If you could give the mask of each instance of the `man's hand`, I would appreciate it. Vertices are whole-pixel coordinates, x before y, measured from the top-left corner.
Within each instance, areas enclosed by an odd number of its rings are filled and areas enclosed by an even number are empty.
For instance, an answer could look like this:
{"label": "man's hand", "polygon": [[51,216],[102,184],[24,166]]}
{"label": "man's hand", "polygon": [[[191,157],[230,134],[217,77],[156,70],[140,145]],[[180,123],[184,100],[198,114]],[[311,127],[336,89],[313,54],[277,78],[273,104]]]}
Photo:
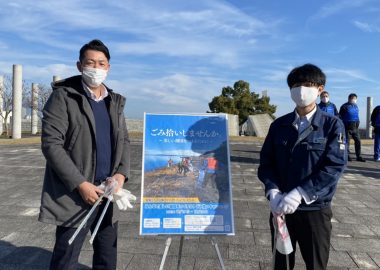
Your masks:
{"label": "man's hand", "polygon": [[77,187],[77,188],[83,200],[87,203],[91,205],[92,205],[98,200],[99,196],[99,195],[104,193],[104,191],[99,188],[91,183],[86,181],[82,183]]}
{"label": "man's hand", "polygon": [[114,193],[117,193],[123,186],[125,180],[125,176],[121,174],[117,173],[113,175],[112,178],[116,179],[118,183],[118,185],[115,189]]}
{"label": "man's hand", "polygon": [[299,191],[295,188],[286,195],[284,196],[279,205],[279,207],[284,214],[291,214],[295,212],[300,204],[302,199],[302,197]]}
{"label": "man's hand", "polygon": [[282,193],[279,190],[275,189],[271,189],[269,192],[270,207],[271,209],[272,214],[276,216],[281,215],[281,209],[279,208],[279,204],[281,201],[283,197]]}

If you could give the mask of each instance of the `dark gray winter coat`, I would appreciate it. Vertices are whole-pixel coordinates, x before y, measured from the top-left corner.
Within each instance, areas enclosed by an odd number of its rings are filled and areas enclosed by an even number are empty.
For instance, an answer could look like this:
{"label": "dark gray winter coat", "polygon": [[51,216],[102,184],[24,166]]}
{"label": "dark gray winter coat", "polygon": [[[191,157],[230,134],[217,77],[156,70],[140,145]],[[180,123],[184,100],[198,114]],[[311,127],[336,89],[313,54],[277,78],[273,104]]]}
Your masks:
{"label": "dark gray winter coat", "polygon": [[[39,221],[64,226],[77,226],[87,213],[91,206],[84,202],[77,189],[78,185],[85,181],[94,182],[96,163],[96,146],[95,121],[91,107],[81,81],[81,76],[74,76],[52,84],[53,91],[43,110],[42,129],[42,151],[46,159],[46,167],[40,207]],[[107,88],[109,94],[105,100],[108,107],[112,128],[112,174],[121,173],[128,178],[130,162],[130,144],[124,114],[125,98]],[[113,218],[115,222],[118,218],[118,207],[113,207],[114,214]]]}

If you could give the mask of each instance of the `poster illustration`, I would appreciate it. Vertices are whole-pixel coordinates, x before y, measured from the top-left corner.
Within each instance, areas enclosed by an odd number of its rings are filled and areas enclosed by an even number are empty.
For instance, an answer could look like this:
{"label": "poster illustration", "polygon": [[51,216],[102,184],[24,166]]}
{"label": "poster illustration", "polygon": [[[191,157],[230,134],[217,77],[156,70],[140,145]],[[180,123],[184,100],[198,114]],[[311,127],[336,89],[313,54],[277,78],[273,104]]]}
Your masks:
{"label": "poster illustration", "polygon": [[143,164],[141,199],[140,228],[140,234],[234,234],[233,210],[232,203],[227,115],[223,114],[184,115],[180,114],[144,114],[144,123]]}

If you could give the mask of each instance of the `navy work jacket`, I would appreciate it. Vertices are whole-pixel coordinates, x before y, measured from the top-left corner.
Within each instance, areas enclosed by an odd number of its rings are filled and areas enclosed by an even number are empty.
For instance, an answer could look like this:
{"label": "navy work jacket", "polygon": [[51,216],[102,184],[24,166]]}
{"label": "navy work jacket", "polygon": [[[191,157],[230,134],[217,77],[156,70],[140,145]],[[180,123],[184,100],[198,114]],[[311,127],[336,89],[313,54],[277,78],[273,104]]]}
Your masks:
{"label": "navy work jacket", "polygon": [[343,123],[340,119],[320,110],[318,107],[311,121],[311,125],[300,134],[294,125],[297,113],[293,112],[285,115],[275,120],[271,125],[260,154],[260,164],[258,170],[258,176],[260,180],[265,186],[266,193],[271,189],[279,189],[281,192],[286,193],[297,187],[301,187],[305,191],[309,199],[315,201],[308,205],[302,200],[298,210],[317,210],[329,206],[336,190],[337,183],[347,164],[347,152],[345,146],[345,132]]}

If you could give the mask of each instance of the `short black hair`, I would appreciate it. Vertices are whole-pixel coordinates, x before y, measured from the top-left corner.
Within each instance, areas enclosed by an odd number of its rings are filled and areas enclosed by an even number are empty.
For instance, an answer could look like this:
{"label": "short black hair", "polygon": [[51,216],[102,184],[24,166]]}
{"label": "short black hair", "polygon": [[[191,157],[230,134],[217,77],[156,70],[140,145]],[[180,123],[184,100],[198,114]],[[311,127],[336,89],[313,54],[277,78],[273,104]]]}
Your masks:
{"label": "short black hair", "polygon": [[326,91],[322,91],[320,95],[321,96],[325,94],[329,95],[330,94]]}
{"label": "short black hair", "polygon": [[103,42],[97,39],[95,39],[82,46],[79,53],[79,59],[81,63],[85,56],[84,55],[87,50],[94,50],[98,51],[103,52],[108,60],[109,62],[110,58],[110,54],[108,49],[104,44]]}
{"label": "short black hair", "polygon": [[355,93],[351,93],[350,95],[349,93],[348,99],[357,98],[357,95]]}
{"label": "short black hair", "polygon": [[294,68],[289,74],[287,78],[287,82],[290,89],[291,88],[296,84],[310,83],[317,86],[325,85],[326,81],[326,76],[319,67],[316,66],[312,64],[304,64],[304,65]]}

